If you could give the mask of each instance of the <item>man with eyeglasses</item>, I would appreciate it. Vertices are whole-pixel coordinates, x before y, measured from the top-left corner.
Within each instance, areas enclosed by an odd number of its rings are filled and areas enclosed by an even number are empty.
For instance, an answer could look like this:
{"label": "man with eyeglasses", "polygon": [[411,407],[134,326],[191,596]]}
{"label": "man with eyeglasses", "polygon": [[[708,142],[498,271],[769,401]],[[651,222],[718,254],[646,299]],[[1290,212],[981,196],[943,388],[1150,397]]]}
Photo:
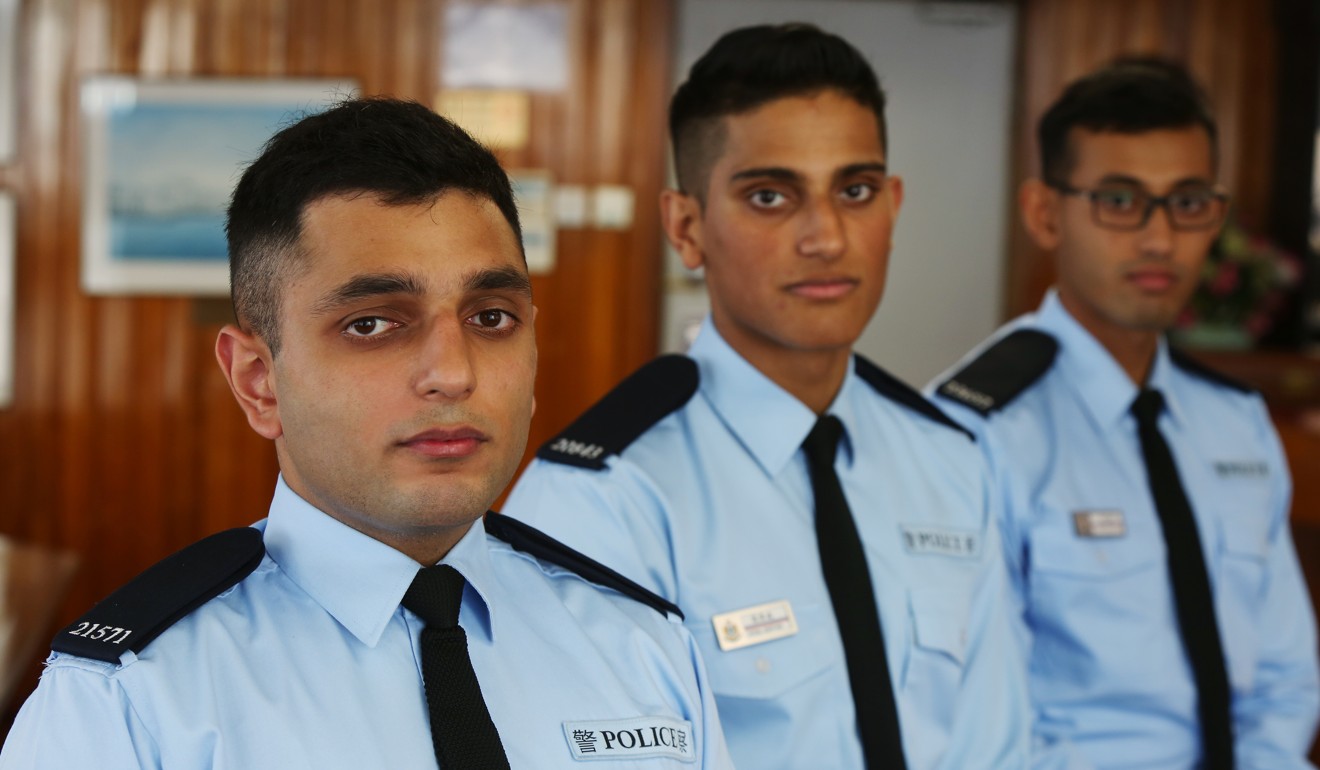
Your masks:
{"label": "man with eyeglasses", "polygon": [[1320,709],[1314,617],[1288,528],[1290,481],[1284,456],[1261,397],[1170,348],[1164,336],[1195,289],[1204,261],[1224,219],[1228,196],[1216,185],[1216,127],[1200,91],[1182,69],[1158,60],[1124,58],[1072,84],[1038,124],[1043,178],[1026,181],[1019,196],[1025,225],[1033,240],[1056,256],[1057,282],[1037,312],[1011,322],[932,387],[943,406],[974,429],[998,470],[1006,500],[1001,524],[1007,562],[1026,631],[1037,743],[1072,751],[1080,764],[1103,768],[1303,768]]}

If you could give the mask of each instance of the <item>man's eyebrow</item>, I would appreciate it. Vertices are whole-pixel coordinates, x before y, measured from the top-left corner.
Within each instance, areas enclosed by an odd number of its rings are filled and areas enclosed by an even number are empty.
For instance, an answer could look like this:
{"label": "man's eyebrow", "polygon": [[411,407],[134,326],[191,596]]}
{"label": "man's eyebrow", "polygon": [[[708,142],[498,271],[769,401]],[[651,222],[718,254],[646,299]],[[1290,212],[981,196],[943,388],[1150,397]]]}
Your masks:
{"label": "man's eyebrow", "polygon": [[[796,182],[802,179],[802,175],[790,169],[781,167],[757,167],[742,170],[731,175],[729,181],[736,181],[744,179],[762,179],[766,178],[789,183]],[[887,166],[881,162],[861,162],[847,165],[835,172],[835,177],[844,178],[866,173],[876,173],[883,174],[887,173]]]}
{"label": "man's eyebrow", "polygon": [[846,165],[837,172],[837,177],[844,178],[860,174],[873,173],[877,173],[883,175],[887,173],[887,167],[885,163],[881,162],[863,162]]}
{"label": "man's eyebrow", "polygon": [[733,174],[728,179],[732,182],[747,179],[761,179],[766,178],[784,182],[797,182],[802,178],[800,174],[790,169],[781,167],[758,167],[741,170]]}
{"label": "man's eyebrow", "polygon": [[[1142,180],[1125,174],[1108,174],[1101,178],[1097,184],[1123,184],[1138,187],[1144,190],[1149,189],[1147,184]],[[1213,181],[1199,176],[1189,176],[1175,181],[1169,188],[1173,189],[1198,185],[1213,186]]]}
{"label": "man's eyebrow", "polygon": [[1107,174],[1098,180],[1097,184],[1119,184],[1145,188],[1144,181],[1132,176],[1123,174]]}
{"label": "man's eyebrow", "polygon": [[499,291],[511,290],[517,293],[530,296],[532,292],[531,282],[527,274],[511,267],[501,267],[480,270],[470,275],[464,282],[465,288],[468,292]]}
{"label": "man's eyebrow", "polygon": [[425,293],[425,283],[416,276],[408,273],[381,273],[358,275],[323,295],[313,306],[311,311],[313,315],[324,315],[350,304],[372,297],[390,295],[406,295],[419,296]]}

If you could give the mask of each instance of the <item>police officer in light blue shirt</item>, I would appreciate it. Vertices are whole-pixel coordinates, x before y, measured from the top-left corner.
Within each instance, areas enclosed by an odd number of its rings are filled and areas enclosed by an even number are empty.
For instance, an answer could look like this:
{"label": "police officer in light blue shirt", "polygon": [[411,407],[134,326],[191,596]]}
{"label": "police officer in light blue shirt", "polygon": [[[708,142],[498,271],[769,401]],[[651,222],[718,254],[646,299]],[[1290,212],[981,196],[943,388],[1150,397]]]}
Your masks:
{"label": "police officer in light blue shirt", "polygon": [[282,473],[266,520],[213,536],[156,565],[59,634],[39,686],[19,713],[0,757],[3,768],[426,768],[645,768],[731,768],[697,648],[675,607],[524,524],[485,511],[514,473],[526,443],[536,362],[531,295],[509,183],[494,157],[457,127],[415,102],[349,100],[281,131],[241,178],[227,220],[238,326],[226,326],[217,339],[217,359],[253,429],[275,442]]}
{"label": "police officer in light blue shirt", "polygon": [[[1215,181],[1215,126],[1195,85],[1183,70],[1163,62],[1138,59],[1117,62],[1071,85],[1040,122],[1043,179],[1026,182],[1022,195],[1024,221],[1035,242],[1055,254],[1059,280],[1036,313],[1014,320],[934,385],[942,405],[975,429],[1004,480],[1003,535],[1009,572],[1030,637],[1029,667],[1039,740],[1070,750],[1079,765],[1101,768],[1304,768],[1320,709],[1314,618],[1289,531],[1290,484],[1286,461],[1261,397],[1172,350],[1162,336],[1189,298],[1224,216],[1227,198]],[[1180,527],[1170,496],[1181,496],[1188,521]],[[1140,402],[1156,404],[1146,417]]]}
{"label": "police officer in light blue shirt", "polygon": [[[971,437],[916,393],[851,351],[879,301],[903,186],[886,168],[882,96],[869,65],[844,40],[804,25],[739,29],[723,37],[693,68],[670,108],[680,191],[667,191],[660,202],[669,238],[689,267],[704,267],[713,309],[687,356],[663,356],[634,374],[542,449],[511,494],[505,511],[547,530],[679,605],[707,663],[732,755],[741,768],[1019,768],[1027,765],[1029,727],[1024,675],[1011,629],[988,469]],[[870,578],[836,592],[836,567],[848,560],[846,543],[826,546],[824,488],[836,481],[842,489],[863,555],[848,564]],[[818,470],[802,446],[825,424],[841,426],[842,438]],[[859,651],[852,640],[858,617],[877,614],[883,636]],[[880,656],[889,681],[869,685],[858,675]],[[897,717],[870,721],[869,705],[888,700]]]}

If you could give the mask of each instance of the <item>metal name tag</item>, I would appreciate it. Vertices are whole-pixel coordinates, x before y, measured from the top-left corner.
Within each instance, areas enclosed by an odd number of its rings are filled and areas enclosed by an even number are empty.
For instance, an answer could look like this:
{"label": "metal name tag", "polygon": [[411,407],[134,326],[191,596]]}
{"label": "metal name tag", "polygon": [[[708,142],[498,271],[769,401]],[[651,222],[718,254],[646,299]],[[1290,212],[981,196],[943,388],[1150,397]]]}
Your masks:
{"label": "metal name tag", "polygon": [[789,600],[781,600],[714,615],[712,621],[720,649],[724,652],[792,636],[799,631]]}
{"label": "metal name tag", "polygon": [[1088,538],[1108,538],[1121,537],[1126,534],[1126,527],[1123,512],[1116,509],[1074,511],[1073,516],[1076,533],[1079,537]]}

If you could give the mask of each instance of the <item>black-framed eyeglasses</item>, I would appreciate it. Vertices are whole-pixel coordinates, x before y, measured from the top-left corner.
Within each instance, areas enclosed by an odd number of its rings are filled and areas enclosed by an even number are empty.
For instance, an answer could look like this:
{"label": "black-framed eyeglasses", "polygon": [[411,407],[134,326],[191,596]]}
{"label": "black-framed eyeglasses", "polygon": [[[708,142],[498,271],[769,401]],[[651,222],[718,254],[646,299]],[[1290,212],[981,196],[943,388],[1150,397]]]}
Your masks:
{"label": "black-framed eyeglasses", "polygon": [[1155,196],[1138,186],[1119,184],[1106,185],[1091,189],[1082,189],[1058,182],[1050,182],[1049,186],[1066,195],[1075,195],[1088,199],[1091,204],[1093,220],[1099,226],[1114,230],[1135,231],[1145,227],[1156,207],[1163,207],[1174,230],[1193,231],[1215,228],[1223,221],[1229,198],[1226,192],[1215,187],[1199,185],[1180,188],[1164,196]]}

